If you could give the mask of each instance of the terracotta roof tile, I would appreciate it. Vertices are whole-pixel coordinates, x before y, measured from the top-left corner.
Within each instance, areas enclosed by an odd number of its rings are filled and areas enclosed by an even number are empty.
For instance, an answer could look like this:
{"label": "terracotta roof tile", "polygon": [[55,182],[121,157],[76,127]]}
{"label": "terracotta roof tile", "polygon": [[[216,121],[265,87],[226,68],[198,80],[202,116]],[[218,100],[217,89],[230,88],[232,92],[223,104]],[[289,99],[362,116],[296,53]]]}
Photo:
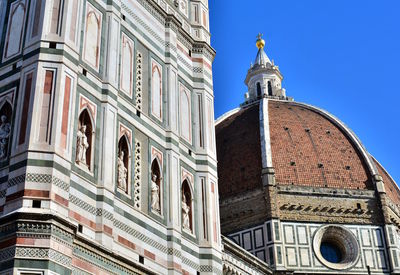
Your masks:
{"label": "terracotta roof tile", "polygon": [[259,120],[259,104],[257,104],[241,110],[225,119],[216,126],[216,135],[218,166],[219,188],[219,194],[222,199],[230,196],[252,190],[262,186],[261,179],[261,150]]}
{"label": "terracotta roof tile", "polygon": [[346,135],[335,124],[319,113],[308,108],[303,107],[291,102],[275,101],[269,101],[269,113],[270,133],[273,165],[276,173],[276,181],[280,184],[291,184],[307,186],[358,189],[373,189],[369,174],[367,169],[358,153],[358,151]]}

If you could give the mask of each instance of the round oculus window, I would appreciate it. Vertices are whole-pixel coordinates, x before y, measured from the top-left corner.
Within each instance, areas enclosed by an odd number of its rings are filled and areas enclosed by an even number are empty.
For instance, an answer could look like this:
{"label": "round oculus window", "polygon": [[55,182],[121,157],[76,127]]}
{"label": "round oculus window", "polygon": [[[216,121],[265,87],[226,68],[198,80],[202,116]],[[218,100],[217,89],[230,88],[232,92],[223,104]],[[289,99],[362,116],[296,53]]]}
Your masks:
{"label": "round oculus window", "polygon": [[349,230],[342,226],[332,225],[328,225],[322,227],[316,231],[313,241],[313,248],[316,256],[320,262],[329,268],[339,270],[349,269],[356,264],[359,258],[360,249],[355,235]]}

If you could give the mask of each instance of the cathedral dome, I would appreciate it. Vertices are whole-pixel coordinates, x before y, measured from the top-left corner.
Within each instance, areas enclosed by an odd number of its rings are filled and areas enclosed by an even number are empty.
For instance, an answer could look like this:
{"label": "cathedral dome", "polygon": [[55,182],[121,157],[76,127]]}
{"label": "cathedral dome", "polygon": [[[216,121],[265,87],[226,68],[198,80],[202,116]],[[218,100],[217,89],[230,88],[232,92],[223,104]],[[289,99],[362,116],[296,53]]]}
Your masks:
{"label": "cathedral dome", "polygon": [[[268,217],[272,218],[278,216],[282,219],[291,219],[321,222],[329,222],[331,215],[336,214],[338,223],[355,221],[356,216],[340,214],[346,211],[355,213],[364,206],[366,214],[360,218],[360,223],[381,222],[383,218],[400,225],[400,218],[394,218],[400,211],[400,189],[384,168],[371,156],[353,132],[341,121],[326,111],[310,105],[297,102],[286,96],[286,92],[281,85],[283,77],[274,64],[267,68],[250,68],[245,80],[248,89],[245,102],[239,107],[218,118],[216,122],[216,137],[222,233],[226,233],[261,223]],[[371,209],[385,203],[389,208],[382,216],[379,212]],[[327,216],[322,205],[329,203],[337,204]],[[340,206],[339,197],[346,198],[351,205],[346,209]],[[263,51],[264,44],[259,36],[257,42],[258,49]],[[308,209],[301,216],[297,215],[301,209]],[[300,203],[297,199],[306,200]],[[361,203],[356,201],[361,198]]]}
{"label": "cathedral dome", "polygon": [[[380,164],[371,157],[351,130],[335,117],[323,110],[306,104],[285,100],[267,99],[267,104],[264,108],[267,121],[266,141],[266,152],[269,156],[275,176],[276,183],[282,185],[296,185],[300,186],[374,190],[372,178],[377,172],[384,180],[388,194],[396,204],[400,204],[400,192],[393,180]],[[254,103],[234,110],[219,118],[216,122],[217,150],[221,197],[233,196],[262,186],[261,178],[263,146],[260,135],[263,121],[259,119],[261,115],[260,102]]]}

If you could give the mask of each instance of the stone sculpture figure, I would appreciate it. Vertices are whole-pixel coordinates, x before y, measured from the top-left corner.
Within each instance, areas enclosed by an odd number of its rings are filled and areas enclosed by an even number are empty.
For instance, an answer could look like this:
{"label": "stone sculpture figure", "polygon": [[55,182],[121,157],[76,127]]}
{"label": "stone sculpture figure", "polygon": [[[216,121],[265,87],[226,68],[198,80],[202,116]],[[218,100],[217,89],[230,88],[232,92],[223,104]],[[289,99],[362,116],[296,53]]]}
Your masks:
{"label": "stone sculpture figure", "polygon": [[182,194],[182,222],[183,228],[190,230],[190,220],[189,215],[190,211],[190,207],[187,203],[186,198],[184,194]]}
{"label": "stone sculpture figure", "polygon": [[84,164],[82,165],[88,166],[86,158],[86,152],[89,147],[89,145],[86,134],[86,125],[82,125],[79,129],[77,133],[77,140],[76,159],[76,163],[79,165]]}
{"label": "stone sculpture figure", "polygon": [[160,204],[159,191],[159,187],[157,183],[157,176],[156,174],[152,174],[151,181],[151,209],[159,213],[160,213]]}
{"label": "stone sculpture figure", "polygon": [[126,191],[127,187],[127,168],[125,167],[124,160],[124,152],[122,151],[120,151],[118,158],[118,187]]}
{"label": "stone sculpture figure", "polygon": [[0,133],[0,159],[7,157],[7,151],[8,139],[10,135],[11,130],[11,126],[10,123],[6,122],[7,120],[7,116],[3,115],[1,116]]}

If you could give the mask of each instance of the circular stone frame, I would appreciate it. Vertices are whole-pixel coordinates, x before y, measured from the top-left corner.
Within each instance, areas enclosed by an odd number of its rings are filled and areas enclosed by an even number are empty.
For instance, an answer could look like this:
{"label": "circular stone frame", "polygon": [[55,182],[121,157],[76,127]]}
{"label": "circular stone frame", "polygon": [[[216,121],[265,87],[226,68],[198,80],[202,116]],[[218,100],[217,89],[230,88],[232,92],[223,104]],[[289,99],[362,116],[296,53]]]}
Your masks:
{"label": "circular stone frame", "polygon": [[[344,270],[349,269],[355,265],[358,261],[360,256],[360,247],[355,235],[348,229],[342,226],[336,225],[325,225],[318,229],[315,233],[313,239],[313,249],[316,256],[321,263],[327,267],[332,269],[339,270]],[[338,263],[332,263],[325,259],[321,253],[320,249],[323,242],[329,242],[335,244],[340,250],[342,254],[342,260]]]}

